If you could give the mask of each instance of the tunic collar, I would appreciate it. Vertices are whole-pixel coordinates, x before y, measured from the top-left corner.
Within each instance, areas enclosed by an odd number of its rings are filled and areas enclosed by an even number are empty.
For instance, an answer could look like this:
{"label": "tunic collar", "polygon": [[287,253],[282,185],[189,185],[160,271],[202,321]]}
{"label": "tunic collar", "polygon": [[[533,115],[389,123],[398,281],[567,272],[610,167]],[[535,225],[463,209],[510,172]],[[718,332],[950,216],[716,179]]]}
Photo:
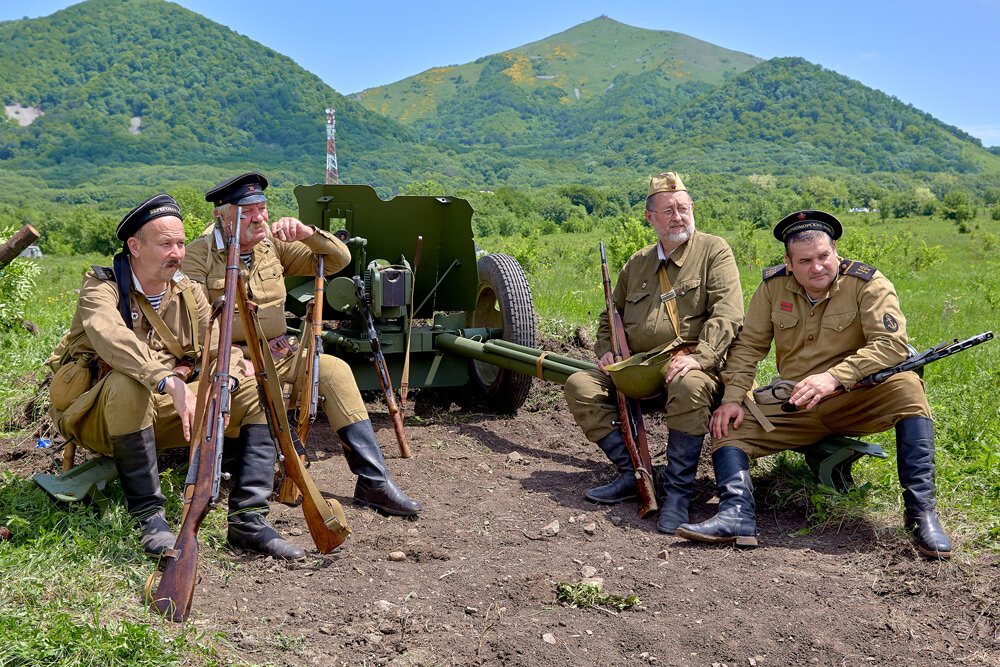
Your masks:
{"label": "tunic collar", "polygon": [[670,257],[678,267],[681,267],[690,247],[693,243],[697,231],[695,231],[690,238],[677,247],[668,256],[664,251],[658,238],[656,244],[657,256],[660,261],[665,261]]}

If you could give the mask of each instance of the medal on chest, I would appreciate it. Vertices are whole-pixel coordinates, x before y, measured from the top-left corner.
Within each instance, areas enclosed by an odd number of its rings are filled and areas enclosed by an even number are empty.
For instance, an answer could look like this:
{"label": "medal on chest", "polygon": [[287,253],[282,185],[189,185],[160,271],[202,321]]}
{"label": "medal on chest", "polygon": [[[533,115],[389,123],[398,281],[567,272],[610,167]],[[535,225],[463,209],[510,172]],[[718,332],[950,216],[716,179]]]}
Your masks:
{"label": "medal on chest", "polygon": [[137,322],[139,318],[139,311],[138,307],[134,306],[132,307],[131,308],[131,318],[133,322]]}

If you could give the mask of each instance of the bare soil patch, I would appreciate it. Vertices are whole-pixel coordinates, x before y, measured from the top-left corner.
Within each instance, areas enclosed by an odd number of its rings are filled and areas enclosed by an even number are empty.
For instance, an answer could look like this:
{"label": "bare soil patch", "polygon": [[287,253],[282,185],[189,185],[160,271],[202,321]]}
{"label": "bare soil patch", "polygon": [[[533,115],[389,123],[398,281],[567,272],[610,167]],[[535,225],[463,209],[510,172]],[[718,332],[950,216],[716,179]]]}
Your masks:
{"label": "bare soil patch", "polygon": [[[309,552],[306,562],[287,564],[225,551],[226,568],[209,563],[202,568],[191,617],[196,626],[219,631],[246,662],[288,665],[595,664],[650,663],[671,665],[914,664],[1000,664],[1000,571],[995,556],[977,560],[966,554],[944,563],[921,560],[899,528],[865,521],[795,534],[807,523],[805,503],[767,504],[767,477],[758,483],[760,549],[745,551],[694,544],[656,532],[655,517],[639,520],[635,505],[599,506],[582,499],[584,489],[611,479],[610,465],[575,425],[557,386],[537,382],[526,405],[516,416],[495,416],[418,393],[407,426],[414,457],[399,460],[391,425],[381,405],[369,403],[378,435],[399,485],[425,505],[419,520],[388,518],[350,504],[354,485],[337,438],[326,423],[318,423],[310,436],[311,473],[325,494],[343,503],[354,535],[335,552],[324,556],[315,551],[299,509],[274,503],[271,516],[278,529]],[[556,582],[579,582],[592,567],[607,593],[641,596],[642,606],[622,611],[571,608],[555,601]],[[53,467],[48,457],[31,442],[0,447],[0,468],[26,475]],[[714,514],[713,478],[708,459],[703,457],[692,517],[698,521]],[[650,443],[660,463],[667,425],[653,413],[646,417]],[[544,341],[546,348],[566,350],[559,341]],[[407,555],[402,562],[388,559],[397,550]],[[556,519],[559,533],[541,530]]]}

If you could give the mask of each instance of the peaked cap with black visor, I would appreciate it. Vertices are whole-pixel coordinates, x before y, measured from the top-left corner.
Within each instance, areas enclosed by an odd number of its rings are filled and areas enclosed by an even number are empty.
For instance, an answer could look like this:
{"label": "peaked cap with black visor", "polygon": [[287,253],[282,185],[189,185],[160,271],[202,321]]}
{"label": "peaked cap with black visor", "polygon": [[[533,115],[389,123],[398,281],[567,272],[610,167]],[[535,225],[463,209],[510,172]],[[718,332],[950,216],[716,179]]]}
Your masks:
{"label": "peaked cap with black visor", "polygon": [[116,234],[123,244],[123,248],[114,257],[113,271],[119,292],[119,311],[127,326],[132,329],[133,325],[130,313],[130,303],[129,298],[132,276],[127,241],[146,224],[160,217],[171,216],[183,219],[178,203],[169,194],[158,194],[141,203],[124,216],[117,227]]}
{"label": "peaked cap with black visor", "polygon": [[783,243],[793,234],[800,232],[813,230],[826,232],[833,240],[839,239],[843,232],[842,223],[833,215],[823,211],[815,210],[803,210],[791,214],[778,221],[773,230],[774,237]]}
{"label": "peaked cap with black visor", "polygon": [[266,177],[259,173],[249,172],[224,181],[211,188],[205,195],[206,201],[210,202],[217,207],[227,204],[242,206],[257,203],[266,202],[267,198],[263,194],[269,183]]}

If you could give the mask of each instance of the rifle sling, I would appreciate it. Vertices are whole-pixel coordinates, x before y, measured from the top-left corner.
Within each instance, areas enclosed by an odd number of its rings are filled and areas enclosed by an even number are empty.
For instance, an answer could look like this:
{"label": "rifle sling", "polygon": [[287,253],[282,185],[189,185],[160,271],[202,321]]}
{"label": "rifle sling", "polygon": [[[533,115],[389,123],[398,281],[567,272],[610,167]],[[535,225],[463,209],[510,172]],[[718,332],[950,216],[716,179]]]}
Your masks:
{"label": "rifle sling", "polygon": [[676,300],[676,294],[670,282],[663,262],[661,262],[657,272],[661,289],[660,300],[666,306],[667,312],[674,330],[675,338],[680,336],[679,314]]}
{"label": "rifle sling", "polygon": [[197,309],[191,288],[187,288],[181,291],[188,312],[194,349],[190,351],[185,351],[169,328],[147,299],[139,299],[139,306],[144,315],[167,348],[169,352],[179,360],[196,356],[198,351],[198,324]]}

